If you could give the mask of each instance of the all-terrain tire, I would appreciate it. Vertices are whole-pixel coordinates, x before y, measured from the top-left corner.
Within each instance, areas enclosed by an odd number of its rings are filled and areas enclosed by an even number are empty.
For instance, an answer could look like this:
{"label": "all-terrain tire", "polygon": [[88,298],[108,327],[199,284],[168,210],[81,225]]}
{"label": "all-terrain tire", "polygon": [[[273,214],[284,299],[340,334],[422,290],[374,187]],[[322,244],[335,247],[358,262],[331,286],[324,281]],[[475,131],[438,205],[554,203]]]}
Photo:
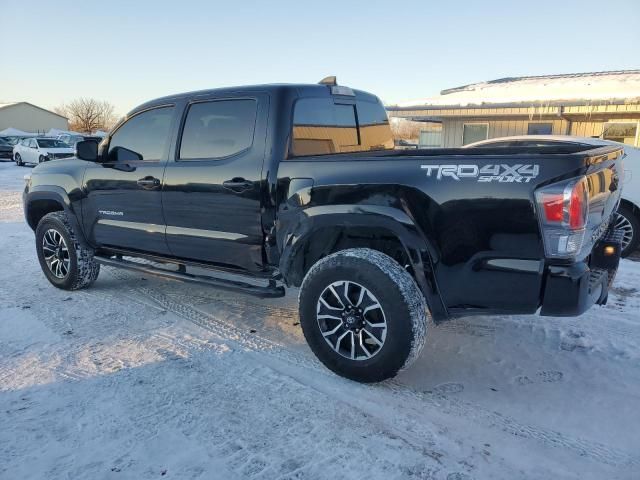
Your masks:
{"label": "all-terrain tire", "polygon": [[[65,212],[57,211],[45,215],[40,221],[36,229],[36,248],[39,261],[44,274],[55,287],[66,290],[75,290],[85,288],[94,283],[99,274],[100,264],[95,261],[93,249],[83,246],[80,242]],[[62,236],[68,249],[69,268],[64,278],[57,277],[50,269],[45,259],[43,244],[44,234],[50,230],[54,230]]]}
{"label": "all-terrain tire", "polygon": [[640,246],[640,221],[637,214],[632,208],[625,204],[619,206],[617,214],[625,218],[628,223],[626,226],[631,228],[631,239],[628,245],[621,252],[621,257],[627,257]]}
{"label": "all-terrain tire", "polygon": [[[424,297],[413,278],[403,267],[390,257],[378,251],[365,248],[355,248],[336,252],[322,259],[312,266],[304,278],[299,295],[300,322],[307,342],[314,353],[325,366],[337,374],[359,382],[377,382],[394,377],[400,371],[408,367],[419,355],[425,343],[429,311]],[[324,338],[331,327],[322,327],[320,298],[331,285],[340,285],[340,281],[363,287],[373,295],[381,307],[386,323],[386,336],[376,353],[369,358],[363,355],[358,359],[352,359],[353,353],[348,357],[340,353]],[[346,293],[347,303],[353,304]]]}

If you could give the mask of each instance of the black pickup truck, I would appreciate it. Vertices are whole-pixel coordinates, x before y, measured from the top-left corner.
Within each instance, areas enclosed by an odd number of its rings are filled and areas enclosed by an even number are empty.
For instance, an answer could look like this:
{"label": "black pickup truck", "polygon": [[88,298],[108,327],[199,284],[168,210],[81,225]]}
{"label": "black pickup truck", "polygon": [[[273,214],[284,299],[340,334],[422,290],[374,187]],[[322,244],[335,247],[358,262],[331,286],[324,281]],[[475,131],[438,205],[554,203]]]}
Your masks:
{"label": "black pickup truck", "polygon": [[377,96],[338,85],[330,77],[317,85],[271,85],[217,89],[169,96],[143,104],[129,113],[101,143],[79,142],[76,158],[49,162],[34,169],[24,191],[24,210],[27,222],[35,232],[37,253],[44,274],[55,287],[72,290],[89,286],[97,279],[101,263],[268,297],[284,296],[284,286],[299,287],[300,322],[311,349],[329,369],[354,380],[372,382],[392,377],[418,356],[424,344],[429,316],[437,323],[453,316],[500,313],[574,316],[605,300],[619,263],[620,239],[611,222],[621,197],[623,149],[615,147],[560,146],[469,149],[395,150],[386,112]]}

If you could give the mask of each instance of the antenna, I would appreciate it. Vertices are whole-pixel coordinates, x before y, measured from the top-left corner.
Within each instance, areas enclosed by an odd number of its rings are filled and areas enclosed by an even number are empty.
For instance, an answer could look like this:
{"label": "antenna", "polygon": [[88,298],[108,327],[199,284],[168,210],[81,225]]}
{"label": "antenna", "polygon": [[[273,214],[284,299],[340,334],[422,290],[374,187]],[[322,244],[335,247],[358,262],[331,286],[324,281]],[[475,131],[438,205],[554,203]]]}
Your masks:
{"label": "antenna", "polygon": [[336,76],[328,76],[324,78],[319,82],[317,82],[321,85],[336,86],[337,84],[337,80]]}

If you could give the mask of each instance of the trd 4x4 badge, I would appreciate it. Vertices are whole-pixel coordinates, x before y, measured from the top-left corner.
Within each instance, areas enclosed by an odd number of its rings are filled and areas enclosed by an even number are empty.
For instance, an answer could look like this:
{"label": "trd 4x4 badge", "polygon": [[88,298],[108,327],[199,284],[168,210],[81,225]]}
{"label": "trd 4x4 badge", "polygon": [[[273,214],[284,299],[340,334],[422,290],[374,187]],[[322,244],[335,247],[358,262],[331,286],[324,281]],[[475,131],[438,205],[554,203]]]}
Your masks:
{"label": "trd 4x4 badge", "polygon": [[465,178],[475,178],[477,182],[528,183],[539,175],[539,165],[535,164],[518,164],[514,165],[500,164],[491,164],[480,167],[476,165],[463,165],[445,164],[443,165],[421,165],[421,169],[425,170],[428,177],[434,176],[439,180],[448,177],[458,181]]}

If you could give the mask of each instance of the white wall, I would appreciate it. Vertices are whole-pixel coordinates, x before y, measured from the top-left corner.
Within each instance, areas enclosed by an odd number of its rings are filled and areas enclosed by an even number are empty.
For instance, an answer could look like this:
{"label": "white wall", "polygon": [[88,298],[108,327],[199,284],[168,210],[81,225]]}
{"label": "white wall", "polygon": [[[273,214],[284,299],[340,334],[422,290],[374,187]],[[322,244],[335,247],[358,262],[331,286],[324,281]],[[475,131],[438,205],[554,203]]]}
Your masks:
{"label": "white wall", "polygon": [[42,109],[23,103],[14,104],[0,109],[0,130],[11,127],[28,132],[38,132],[43,133],[52,128],[64,130],[68,130],[68,121],[64,118]]}

